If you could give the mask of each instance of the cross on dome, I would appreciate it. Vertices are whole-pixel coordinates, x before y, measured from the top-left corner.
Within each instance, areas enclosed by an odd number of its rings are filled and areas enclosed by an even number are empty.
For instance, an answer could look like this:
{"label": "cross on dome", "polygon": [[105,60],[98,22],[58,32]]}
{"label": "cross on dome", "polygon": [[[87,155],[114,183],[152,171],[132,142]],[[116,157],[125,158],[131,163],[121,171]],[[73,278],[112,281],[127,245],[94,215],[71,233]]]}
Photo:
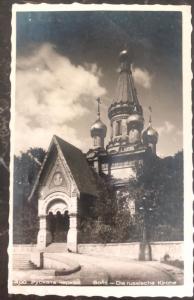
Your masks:
{"label": "cross on dome", "polygon": [[100,120],[100,108],[101,100],[99,96],[96,100],[98,104],[97,103],[98,106],[97,115]]}
{"label": "cross on dome", "polygon": [[150,105],[148,108],[150,113],[149,116],[149,126],[153,125],[152,124],[152,107]]}
{"label": "cross on dome", "polygon": [[[106,136],[107,128],[105,124],[101,121],[100,116],[100,108],[101,100],[99,96],[96,100],[97,102],[97,120],[95,121],[91,127],[91,135],[92,137],[99,136],[103,138]],[[102,142],[101,144],[103,144]]]}
{"label": "cross on dome", "polygon": [[[145,130],[144,131],[142,135],[143,140],[144,144],[154,144],[156,145],[158,141],[158,133],[152,126],[152,108],[150,105],[148,108],[150,113],[149,116],[149,125],[147,129]],[[153,151],[156,152],[156,150]]]}

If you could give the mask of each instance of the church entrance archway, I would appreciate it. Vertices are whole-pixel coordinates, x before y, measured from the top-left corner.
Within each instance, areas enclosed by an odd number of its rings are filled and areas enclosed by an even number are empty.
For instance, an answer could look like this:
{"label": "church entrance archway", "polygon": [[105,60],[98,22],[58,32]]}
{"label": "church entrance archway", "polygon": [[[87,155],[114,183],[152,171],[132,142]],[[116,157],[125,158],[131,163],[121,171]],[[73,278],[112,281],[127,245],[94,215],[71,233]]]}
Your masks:
{"label": "church entrance archway", "polygon": [[49,212],[48,216],[47,214],[48,229],[50,230],[52,238],[52,242],[57,243],[62,243],[67,242],[67,236],[69,228],[69,214],[67,209],[64,213],[61,213],[61,211],[57,211],[56,214],[53,214],[53,212]]}
{"label": "church entrance archway", "polygon": [[47,227],[51,234],[51,242],[62,243],[67,242],[67,236],[69,228],[69,223],[68,204],[62,199],[54,199],[48,204],[47,209]]}
{"label": "church entrance archway", "polygon": [[59,243],[67,243],[67,248],[74,252],[77,252],[78,232],[78,214],[77,195],[69,197],[65,193],[57,191],[58,192],[53,192],[43,199],[41,197],[39,200],[39,206],[38,210],[39,214],[39,230],[37,238],[37,245],[39,249],[43,250],[50,244],[54,242]]}

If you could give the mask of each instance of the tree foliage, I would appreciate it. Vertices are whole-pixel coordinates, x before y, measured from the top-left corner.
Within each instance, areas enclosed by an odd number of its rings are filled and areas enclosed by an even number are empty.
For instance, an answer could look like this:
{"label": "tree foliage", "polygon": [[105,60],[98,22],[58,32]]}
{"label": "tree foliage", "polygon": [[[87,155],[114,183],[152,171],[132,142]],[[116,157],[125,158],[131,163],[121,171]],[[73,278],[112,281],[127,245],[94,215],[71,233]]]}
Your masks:
{"label": "tree foliage", "polygon": [[94,243],[99,242],[103,243],[104,242],[108,242],[112,241],[113,232],[114,224],[115,226],[115,221],[114,217],[117,210],[117,205],[116,201],[115,192],[113,188],[110,183],[110,178],[103,174],[100,176],[93,170],[93,174],[96,183],[98,194],[97,198],[93,202],[93,203],[90,207],[90,212],[88,217],[82,217],[80,227],[81,234],[80,239],[81,242],[92,242]]}
{"label": "tree foliage", "polygon": [[150,235],[152,240],[183,240],[183,152],[181,151],[174,155],[162,159],[157,157],[153,158],[150,164],[146,164],[144,169],[140,173],[138,180],[137,188],[139,191],[139,195],[137,201],[137,207],[144,194],[153,208],[153,212],[150,219],[150,223],[151,231]]}
{"label": "tree foliage", "polygon": [[[153,157],[144,166],[138,170],[138,175],[137,180],[130,180],[127,187],[121,188],[117,194],[111,186],[109,177],[103,176],[100,178],[96,175],[97,178],[99,194],[93,209],[96,218],[91,218],[84,221],[81,228],[83,235],[82,242],[124,242],[139,241],[142,239],[143,223],[143,215],[139,212],[143,197],[146,197],[146,204],[150,209],[147,223],[149,239],[153,241],[170,240],[183,240],[183,152],[179,152],[172,157],[167,157],[162,159],[158,157]],[[135,208],[136,212],[135,216],[131,215],[128,208],[129,204],[129,199],[135,200]]]}
{"label": "tree foliage", "polygon": [[23,153],[19,156],[14,156],[14,197],[13,202],[14,208],[13,231],[13,237],[15,243],[28,243],[35,242],[37,233],[38,225],[37,207],[37,203],[27,201],[37,176],[41,164],[43,160],[45,155],[45,151],[40,148],[31,148],[25,153]]}
{"label": "tree foliage", "polygon": [[[183,239],[183,152],[179,152],[172,157],[160,158],[154,157],[145,164],[143,168],[139,168],[137,180],[130,180],[128,185],[116,192],[111,184],[111,178],[103,174],[99,175],[93,172],[98,190],[98,196],[89,209],[89,214],[86,216],[82,216],[80,223],[81,238],[80,242],[100,243],[115,242],[123,242],[140,241],[142,237],[143,218],[139,208],[141,207],[143,197],[146,196],[147,205],[153,208],[149,216],[149,220],[148,224],[150,236],[150,240],[179,240]],[[14,242],[19,243],[27,243],[36,242],[36,238],[38,229],[37,203],[33,201],[29,203],[27,200],[31,191],[40,167],[38,161],[42,162],[46,152],[40,148],[30,149],[26,152],[15,158],[14,167]],[[134,200],[136,215],[131,215],[129,208],[129,200]]]}

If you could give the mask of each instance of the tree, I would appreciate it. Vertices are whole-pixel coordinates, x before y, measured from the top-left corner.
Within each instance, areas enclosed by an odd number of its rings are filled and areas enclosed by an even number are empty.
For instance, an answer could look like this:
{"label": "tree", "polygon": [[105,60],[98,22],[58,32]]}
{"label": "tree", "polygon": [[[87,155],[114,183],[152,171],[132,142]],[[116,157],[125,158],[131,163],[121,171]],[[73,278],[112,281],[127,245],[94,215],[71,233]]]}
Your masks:
{"label": "tree", "polygon": [[113,239],[114,233],[115,217],[115,213],[117,209],[117,205],[116,201],[115,192],[113,188],[110,183],[110,177],[104,174],[98,175],[92,168],[93,175],[95,179],[98,194],[96,199],[95,199],[90,207],[89,213],[88,217],[82,216],[80,224],[81,238],[80,242],[85,242],[102,243],[111,242]]}
{"label": "tree", "polygon": [[142,171],[138,179],[139,199],[137,202],[137,208],[144,194],[145,194],[151,203],[153,207],[153,211],[152,216],[150,220],[151,230],[150,235],[153,240],[183,240],[183,151],[176,153],[173,157],[170,156],[163,159],[156,157],[152,159],[151,164],[147,164]]}
{"label": "tree", "polygon": [[14,243],[28,243],[32,242],[36,240],[37,226],[37,203],[29,203],[27,200],[29,196],[37,176],[41,164],[43,160],[45,155],[45,151],[40,148],[31,148],[25,153],[23,153],[19,156],[14,156],[14,197],[13,202],[14,208],[13,229],[13,233]]}

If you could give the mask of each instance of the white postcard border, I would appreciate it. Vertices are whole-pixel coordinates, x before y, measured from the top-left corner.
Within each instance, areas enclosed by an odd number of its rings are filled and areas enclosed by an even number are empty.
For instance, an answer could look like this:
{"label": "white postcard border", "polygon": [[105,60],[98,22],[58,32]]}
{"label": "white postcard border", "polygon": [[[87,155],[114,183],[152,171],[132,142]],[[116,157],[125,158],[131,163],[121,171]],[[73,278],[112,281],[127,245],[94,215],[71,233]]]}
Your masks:
{"label": "white postcard border", "polygon": [[[9,244],[8,249],[9,259],[8,272],[9,270],[8,285],[9,294],[20,294],[52,295],[58,295],[63,296],[67,295],[80,296],[101,296],[105,297],[112,296],[118,297],[127,296],[165,296],[169,297],[176,296],[181,297],[193,295],[193,283],[192,278],[193,270],[192,266],[193,258],[193,246],[192,235],[193,231],[192,224],[192,203],[193,199],[192,182],[192,119],[191,82],[192,78],[191,65],[191,33],[192,29],[191,22],[191,7],[184,5],[135,5],[88,4],[90,5],[76,3],[70,4],[14,4],[12,10],[12,35],[11,40],[12,44],[11,81],[11,120],[10,124],[11,138],[10,175],[10,203],[9,226]],[[185,265],[184,274],[184,285],[180,286],[129,286],[131,287],[123,286],[75,286],[12,286],[12,264],[13,234],[12,230],[13,220],[13,168],[14,146],[15,99],[15,77],[16,55],[16,12],[21,11],[42,11],[94,11],[92,10],[100,11],[153,11],[178,11],[182,12],[182,21],[183,57],[182,61],[183,71],[183,123],[184,167],[184,261]]]}

